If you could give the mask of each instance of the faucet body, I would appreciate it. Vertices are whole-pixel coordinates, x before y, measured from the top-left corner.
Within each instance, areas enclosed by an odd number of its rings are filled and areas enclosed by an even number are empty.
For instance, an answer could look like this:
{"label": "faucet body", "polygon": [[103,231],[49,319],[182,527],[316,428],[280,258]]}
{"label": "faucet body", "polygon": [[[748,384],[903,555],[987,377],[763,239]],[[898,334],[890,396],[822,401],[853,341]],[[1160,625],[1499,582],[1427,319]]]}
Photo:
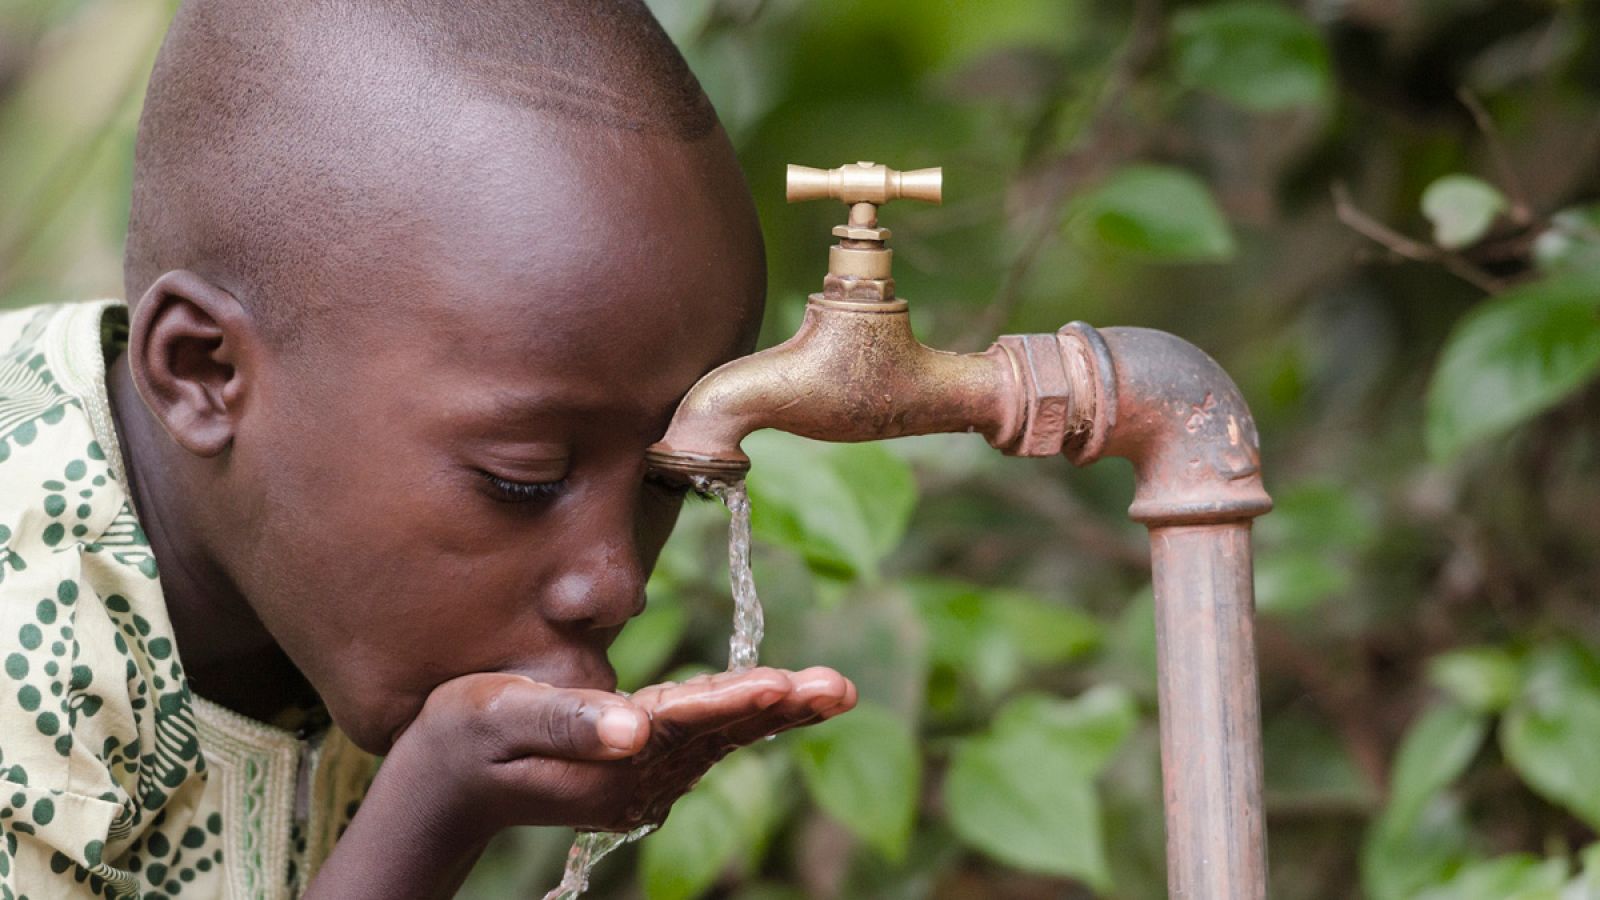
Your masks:
{"label": "faucet body", "polygon": [[[812,295],[798,333],[777,347],[725,364],[707,375],[686,395],[664,437],[646,452],[650,466],[665,477],[741,478],[750,462],[738,445],[751,431],[771,427],[819,440],[852,442],[939,432],[977,432],[1007,455],[1064,455],[1080,466],[1110,455],[1130,459],[1137,485],[1129,516],[1149,527],[1156,611],[1160,721],[1170,896],[1190,900],[1260,900],[1266,881],[1260,733],[1254,643],[1251,520],[1272,507],[1260,476],[1257,432],[1247,407],[1231,379],[1203,352],[1171,334],[1140,328],[1095,329],[1076,322],[1053,334],[1005,335],[983,353],[951,354],[926,348],[912,335],[906,303],[895,298],[883,242],[889,234],[863,206],[900,196],[898,173],[861,163],[828,173],[791,167],[791,197],[831,196],[853,205],[821,294]],[[938,199],[937,174],[905,179],[921,199]]]}
{"label": "faucet body", "polygon": [[823,441],[854,442],[931,433],[977,431],[999,447],[1014,437],[1022,413],[1018,377],[1007,354],[997,346],[983,353],[957,354],[929,349],[913,337],[905,302],[856,302],[813,294],[798,332],[782,344],[721,366],[701,380],[681,402],[667,435],[649,450],[649,461],[658,471],[705,475],[742,473],[750,463],[738,445],[753,429],[774,428]]}

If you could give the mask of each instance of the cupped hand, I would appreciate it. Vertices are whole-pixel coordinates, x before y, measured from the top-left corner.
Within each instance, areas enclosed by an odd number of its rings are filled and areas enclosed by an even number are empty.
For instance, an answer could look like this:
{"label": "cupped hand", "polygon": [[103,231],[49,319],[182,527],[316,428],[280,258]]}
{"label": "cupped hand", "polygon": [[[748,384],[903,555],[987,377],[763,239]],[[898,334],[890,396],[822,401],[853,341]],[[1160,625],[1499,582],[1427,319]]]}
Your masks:
{"label": "cupped hand", "polygon": [[855,706],[856,688],[838,672],[821,667],[795,672],[766,668],[699,676],[684,682],[652,685],[630,696],[595,690],[557,688],[515,674],[487,673],[459,677],[435,689],[419,717],[396,744],[387,764],[434,773],[429,789],[437,796],[421,806],[437,811],[455,828],[489,833],[513,825],[565,825],[583,829],[617,831],[663,822],[672,805],[717,761],[735,749],[789,729],[826,720]]}

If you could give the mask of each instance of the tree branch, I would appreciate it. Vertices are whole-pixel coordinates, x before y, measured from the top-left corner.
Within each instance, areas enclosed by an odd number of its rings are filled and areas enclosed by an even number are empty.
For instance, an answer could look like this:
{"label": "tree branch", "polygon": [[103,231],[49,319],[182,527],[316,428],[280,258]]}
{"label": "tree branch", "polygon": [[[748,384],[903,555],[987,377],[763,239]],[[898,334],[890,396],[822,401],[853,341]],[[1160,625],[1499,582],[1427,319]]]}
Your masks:
{"label": "tree branch", "polygon": [[1488,293],[1499,293],[1507,287],[1506,282],[1483,270],[1459,255],[1408,237],[1380,222],[1355,206],[1347,188],[1341,183],[1335,183],[1331,188],[1338,219],[1350,228],[1384,247],[1397,256],[1415,261],[1440,264],[1453,274]]}
{"label": "tree branch", "polygon": [[1514,223],[1524,227],[1532,223],[1533,215],[1523,186],[1506,150],[1495,123],[1482,103],[1470,89],[1463,87],[1457,91],[1457,97],[1470,113],[1483,136],[1498,171],[1500,179],[1511,204],[1510,216]]}

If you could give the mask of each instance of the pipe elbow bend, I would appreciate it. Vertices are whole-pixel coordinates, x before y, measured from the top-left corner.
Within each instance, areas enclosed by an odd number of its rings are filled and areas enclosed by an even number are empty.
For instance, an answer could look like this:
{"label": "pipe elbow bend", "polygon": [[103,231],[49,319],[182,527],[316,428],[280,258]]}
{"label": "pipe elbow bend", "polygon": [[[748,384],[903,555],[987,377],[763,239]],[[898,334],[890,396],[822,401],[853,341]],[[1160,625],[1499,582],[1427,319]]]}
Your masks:
{"label": "pipe elbow bend", "polygon": [[1226,372],[1202,350],[1171,334],[1151,329],[1118,327],[1097,330],[1082,326],[1069,326],[1089,347],[1096,376],[1094,429],[1073,461],[1083,464],[1104,455],[1127,457],[1134,465],[1137,484],[1130,517],[1149,526],[1237,522],[1269,512],[1272,504],[1261,479],[1258,430],[1242,395]]}

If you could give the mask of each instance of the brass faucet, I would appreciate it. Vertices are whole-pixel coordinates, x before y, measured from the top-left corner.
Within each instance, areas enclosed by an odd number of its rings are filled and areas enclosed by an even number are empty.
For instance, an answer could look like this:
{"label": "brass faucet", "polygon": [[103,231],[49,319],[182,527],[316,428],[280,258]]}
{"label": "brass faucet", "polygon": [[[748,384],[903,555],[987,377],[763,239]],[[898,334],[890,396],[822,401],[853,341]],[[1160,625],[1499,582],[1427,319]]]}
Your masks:
{"label": "brass faucet", "polygon": [[750,464],[738,446],[745,435],[758,428],[775,428],[823,441],[858,441],[952,431],[978,431],[999,448],[1014,443],[1023,413],[1016,366],[1008,353],[996,346],[981,354],[954,354],[930,349],[916,340],[911,329],[907,303],[895,295],[889,229],[878,226],[878,206],[896,198],[941,202],[941,169],[901,173],[869,161],[826,171],[791,165],[788,169],[788,200],[833,198],[849,206],[848,219],[832,231],[841,240],[829,249],[829,268],[821,293],[811,295],[799,332],[783,344],[724,365],[702,379],[683,400],[664,439],[649,450],[649,462],[658,472],[682,475],[728,476],[741,474]]}
{"label": "brass faucet", "polygon": [[1261,481],[1257,433],[1248,409],[1233,382],[1205,353],[1179,338],[1154,330],[1069,324],[1054,334],[1004,335],[982,353],[956,354],[929,349],[914,338],[905,301],[895,295],[889,230],[878,225],[878,207],[894,199],[942,201],[941,169],[900,172],[866,161],[827,170],[788,166],[788,200],[836,199],[848,206],[847,222],[836,227],[822,292],[810,296],[800,331],[778,346],[723,365],[700,380],[683,400],[662,440],[647,450],[649,466],[666,478],[740,479],[751,464],[738,445],[753,430],[773,428],[824,441],[851,442],[942,432],[978,432],[1004,454],[1035,457],[1063,454],[1080,466],[1110,455],[1131,459],[1137,485],[1129,516],[1150,528],[1157,613],[1158,661],[1170,896],[1196,900],[1257,900],[1265,896],[1265,848],[1261,793],[1261,755],[1254,644],[1250,522],[1272,506]]}

